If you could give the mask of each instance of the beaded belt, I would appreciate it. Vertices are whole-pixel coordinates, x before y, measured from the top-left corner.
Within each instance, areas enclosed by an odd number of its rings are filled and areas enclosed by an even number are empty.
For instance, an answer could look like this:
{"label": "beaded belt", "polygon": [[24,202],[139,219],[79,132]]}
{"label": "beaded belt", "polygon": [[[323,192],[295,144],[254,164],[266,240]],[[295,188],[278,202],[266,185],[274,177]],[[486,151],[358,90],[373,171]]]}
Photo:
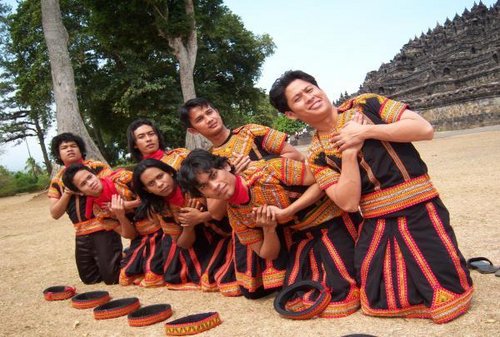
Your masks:
{"label": "beaded belt", "polygon": [[360,205],[360,206],[364,218],[372,218],[381,216],[398,211],[431,199],[438,196],[438,192],[432,184],[428,175],[423,175],[400,184],[378,191],[370,193],[366,195],[362,195]]}

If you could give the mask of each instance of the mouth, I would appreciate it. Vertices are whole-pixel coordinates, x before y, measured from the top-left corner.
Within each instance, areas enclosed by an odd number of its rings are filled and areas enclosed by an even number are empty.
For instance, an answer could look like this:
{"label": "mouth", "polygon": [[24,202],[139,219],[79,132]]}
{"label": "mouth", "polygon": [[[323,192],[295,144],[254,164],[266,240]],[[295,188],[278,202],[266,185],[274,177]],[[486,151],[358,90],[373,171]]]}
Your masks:
{"label": "mouth", "polygon": [[309,107],[310,110],[314,110],[318,108],[322,105],[322,101],[321,100],[317,100],[313,102]]}
{"label": "mouth", "polygon": [[168,196],[171,192],[171,187],[169,186],[168,186],[164,187],[164,188],[160,190],[160,194],[161,193],[166,196]]}

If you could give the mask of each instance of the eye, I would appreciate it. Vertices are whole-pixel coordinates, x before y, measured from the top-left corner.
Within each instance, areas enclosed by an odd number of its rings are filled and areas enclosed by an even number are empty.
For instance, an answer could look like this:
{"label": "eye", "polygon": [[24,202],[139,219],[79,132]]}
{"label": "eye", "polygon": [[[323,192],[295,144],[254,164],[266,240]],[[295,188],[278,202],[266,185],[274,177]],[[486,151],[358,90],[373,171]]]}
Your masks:
{"label": "eye", "polygon": [[218,171],[214,170],[210,172],[209,179],[213,180],[214,179],[217,177],[217,172]]}

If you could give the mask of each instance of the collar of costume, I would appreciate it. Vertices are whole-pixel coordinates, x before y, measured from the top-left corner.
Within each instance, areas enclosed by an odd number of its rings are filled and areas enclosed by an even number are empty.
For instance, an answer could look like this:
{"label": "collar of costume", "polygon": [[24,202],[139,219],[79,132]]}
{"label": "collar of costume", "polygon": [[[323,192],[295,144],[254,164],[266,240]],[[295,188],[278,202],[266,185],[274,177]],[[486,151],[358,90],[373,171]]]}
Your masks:
{"label": "collar of costume", "polygon": [[244,184],[242,179],[241,176],[235,175],[236,179],[235,186],[235,190],[233,195],[228,201],[229,203],[238,205],[245,204],[250,200],[250,196],[249,195],[248,190]]}
{"label": "collar of costume", "polygon": [[143,159],[147,159],[152,158],[152,159],[161,160],[165,153],[162,149],[158,149],[158,150],[150,154],[143,155]]}
{"label": "collar of costume", "polygon": [[96,204],[103,209],[104,204],[110,202],[113,194],[118,194],[116,187],[114,183],[110,177],[100,178],[103,188],[101,193],[98,197],[88,196],[87,197],[86,210],[85,214],[88,220],[92,217],[93,209],[93,205]]}
{"label": "collar of costume", "polygon": [[182,192],[181,188],[177,185],[175,190],[168,196],[164,198],[166,203],[181,207],[183,207],[185,202],[185,199]]}
{"label": "collar of costume", "polygon": [[71,163],[66,165],[66,164],[64,165],[65,167],[66,168],[70,166],[72,164],[84,164],[83,158],[79,159],[78,161],[74,162]]}

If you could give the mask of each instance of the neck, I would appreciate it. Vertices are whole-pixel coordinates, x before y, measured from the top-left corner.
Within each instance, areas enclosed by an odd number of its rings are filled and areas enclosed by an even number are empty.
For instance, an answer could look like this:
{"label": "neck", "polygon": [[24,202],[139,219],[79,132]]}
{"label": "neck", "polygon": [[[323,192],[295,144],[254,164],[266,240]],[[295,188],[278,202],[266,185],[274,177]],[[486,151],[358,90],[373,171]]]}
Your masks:
{"label": "neck", "polygon": [[143,159],[147,159],[152,158],[160,161],[164,154],[164,151],[160,149],[159,149],[155,151],[155,152],[147,154],[143,154]]}
{"label": "neck", "polygon": [[247,203],[249,200],[249,195],[248,188],[241,177],[240,176],[236,176],[235,186],[235,190],[233,195],[228,201],[229,203],[239,205]]}
{"label": "neck", "polygon": [[222,145],[226,141],[229,136],[231,131],[226,127],[224,126],[223,130],[218,134],[215,136],[208,138],[208,139],[215,147]]}
{"label": "neck", "polygon": [[317,130],[319,134],[329,133],[336,129],[337,120],[338,114],[337,108],[334,105],[328,115],[322,120],[314,125],[310,125]]}
{"label": "neck", "polygon": [[64,166],[67,167],[71,165],[72,164],[79,163],[83,163],[83,158],[80,158],[80,159],[69,162],[64,162]]}

